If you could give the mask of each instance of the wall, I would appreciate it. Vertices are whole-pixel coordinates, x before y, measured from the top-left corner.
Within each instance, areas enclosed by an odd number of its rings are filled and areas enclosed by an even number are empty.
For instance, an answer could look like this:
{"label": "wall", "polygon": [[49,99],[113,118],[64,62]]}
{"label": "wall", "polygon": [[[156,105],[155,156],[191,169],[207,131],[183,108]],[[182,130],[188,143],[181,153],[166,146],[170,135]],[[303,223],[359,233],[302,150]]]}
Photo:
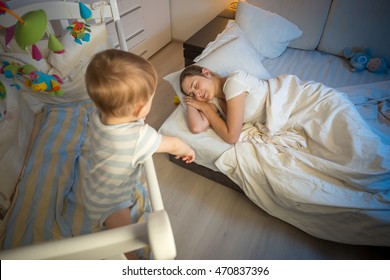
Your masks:
{"label": "wall", "polygon": [[[222,11],[232,2],[237,0],[170,0],[171,29],[172,39],[179,41],[185,41]],[[14,0],[10,2],[10,7],[16,7],[34,1],[43,1],[41,0]],[[95,2],[99,0],[80,0],[85,3]],[[54,1],[52,0],[44,0],[47,1]]]}
{"label": "wall", "polygon": [[190,37],[198,30],[206,24],[227,7],[234,0],[170,0],[171,28],[172,39],[179,41],[185,41]]}

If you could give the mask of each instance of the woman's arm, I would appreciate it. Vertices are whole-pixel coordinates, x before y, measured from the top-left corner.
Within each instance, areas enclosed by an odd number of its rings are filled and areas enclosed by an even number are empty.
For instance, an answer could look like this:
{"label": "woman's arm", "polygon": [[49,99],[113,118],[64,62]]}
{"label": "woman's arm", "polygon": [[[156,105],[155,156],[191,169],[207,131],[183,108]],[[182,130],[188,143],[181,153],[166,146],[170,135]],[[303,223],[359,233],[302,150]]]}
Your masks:
{"label": "woman's arm", "polygon": [[[215,105],[207,102],[194,100],[192,97],[184,97],[184,102],[187,106],[187,123],[189,128],[192,133],[199,133],[205,130],[210,127],[210,124],[207,118],[204,114],[201,109],[198,109],[202,106],[211,106],[214,111],[217,112],[218,110],[215,106]],[[191,101],[194,102],[198,102],[199,104],[191,106],[188,106]]]}
{"label": "woman's arm", "polygon": [[218,115],[211,106],[205,106],[204,102],[200,102],[196,100],[192,99],[186,102],[188,108],[192,107],[200,111],[200,113],[203,113],[209,123],[218,135],[225,141],[230,144],[234,144],[238,141],[242,128],[244,117],[245,105],[245,101],[247,93],[243,91],[243,93],[227,101],[227,111],[226,113],[227,117],[226,122],[218,116]]}
{"label": "woman's arm", "polygon": [[210,125],[209,121],[203,113],[197,109],[191,106],[187,106],[187,123],[189,128],[191,132],[196,134],[201,132],[207,129]]}

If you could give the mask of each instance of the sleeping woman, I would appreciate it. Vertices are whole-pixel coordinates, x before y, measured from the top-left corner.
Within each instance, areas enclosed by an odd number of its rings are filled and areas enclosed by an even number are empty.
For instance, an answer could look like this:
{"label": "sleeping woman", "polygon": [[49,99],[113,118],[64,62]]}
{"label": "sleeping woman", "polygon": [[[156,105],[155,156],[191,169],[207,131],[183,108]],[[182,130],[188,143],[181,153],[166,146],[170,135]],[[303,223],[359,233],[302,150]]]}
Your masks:
{"label": "sleeping woman", "polygon": [[[211,126],[224,141],[231,144],[251,141],[259,149],[267,148],[279,155],[284,154],[303,165],[308,166],[324,176],[329,176],[353,188],[373,192],[390,190],[390,148],[368,126],[354,106],[341,92],[317,82],[305,82],[293,75],[284,75],[267,80],[263,80],[242,71],[235,71],[224,78],[203,67],[192,65],[184,69],[180,77],[180,89],[185,95],[184,102],[187,106],[187,120],[189,128],[193,133],[199,133]],[[286,160],[281,160],[283,165]]]}

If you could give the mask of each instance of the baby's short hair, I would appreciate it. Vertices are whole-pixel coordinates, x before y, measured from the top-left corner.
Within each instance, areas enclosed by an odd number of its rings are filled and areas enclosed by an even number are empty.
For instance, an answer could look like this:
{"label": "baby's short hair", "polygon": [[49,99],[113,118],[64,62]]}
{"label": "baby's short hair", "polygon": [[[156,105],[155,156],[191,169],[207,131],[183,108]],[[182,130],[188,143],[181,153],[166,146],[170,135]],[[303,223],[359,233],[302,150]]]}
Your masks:
{"label": "baby's short hair", "polygon": [[153,65],[143,58],[130,52],[114,49],[110,49],[101,52],[94,55],[87,68],[85,78],[86,85],[88,94],[97,107],[104,113],[119,117],[124,116],[129,113],[129,108],[133,109],[137,105],[144,105],[154,93],[156,88],[158,79],[156,71]]}

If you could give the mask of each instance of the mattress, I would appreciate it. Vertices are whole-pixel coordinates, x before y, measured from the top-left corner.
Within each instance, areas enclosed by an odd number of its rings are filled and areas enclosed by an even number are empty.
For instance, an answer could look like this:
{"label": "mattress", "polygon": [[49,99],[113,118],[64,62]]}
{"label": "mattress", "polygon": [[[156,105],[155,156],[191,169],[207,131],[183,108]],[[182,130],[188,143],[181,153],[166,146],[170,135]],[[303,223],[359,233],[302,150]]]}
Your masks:
{"label": "mattress", "polygon": [[267,69],[271,76],[278,76],[282,74],[292,74],[296,75],[302,80],[314,80],[325,84],[330,87],[336,88],[354,85],[372,83],[381,81],[390,80],[390,73],[371,73],[367,71],[355,72],[345,70],[350,67],[347,59],[317,51],[308,51],[291,48],[287,48],[283,55],[272,59],[264,59],[262,62],[263,66]]}
{"label": "mattress", "polygon": [[[347,61],[339,57],[319,52],[317,52],[288,48],[282,55],[273,59],[266,59],[262,61],[263,65],[273,77],[283,74],[295,74],[302,80],[314,80],[323,83],[328,86],[337,88],[345,93],[357,107],[363,117],[376,131],[380,135],[390,135],[390,122],[379,113],[378,102],[387,97],[390,98],[390,73],[386,74],[376,74],[365,71],[359,72],[346,71],[346,67],[349,67]],[[182,106],[178,106],[165,122],[160,129],[160,133],[179,137],[192,146],[196,152],[196,156],[195,163],[206,167],[215,171],[219,171],[215,163],[221,154],[233,146],[224,141],[210,128],[204,132],[199,134],[192,134],[189,130],[186,121],[186,113]]]}

